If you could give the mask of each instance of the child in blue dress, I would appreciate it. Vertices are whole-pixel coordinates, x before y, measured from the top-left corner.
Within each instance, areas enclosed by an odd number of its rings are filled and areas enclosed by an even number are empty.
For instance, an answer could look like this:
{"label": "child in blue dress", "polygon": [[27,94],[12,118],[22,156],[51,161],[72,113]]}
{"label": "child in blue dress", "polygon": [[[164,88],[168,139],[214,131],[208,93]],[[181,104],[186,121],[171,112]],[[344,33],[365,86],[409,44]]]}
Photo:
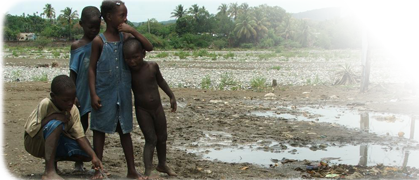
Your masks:
{"label": "child in blue dress", "polygon": [[[93,143],[94,149],[99,159],[102,160],[105,137],[105,133],[111,133],[118,132],[127,163],[128,172],[127,178],[139,179],[142,175],[135,170],[133,148],[130,133],[133,127],[132,110],[131,75],[129,68],[124,61],[122,47],[124,40],[131,37],[137,38],[143,45],[146,51],[150,51],[154,48],[149,41],[132,27],[127,24],[127,9],[125,5],[122,1],[103,1],[101,7],[101,13],[106,23],[106,31],[95,37],[92,43],[92,51],[90,59],[89,72],[89,86],[90,90],[92,111],[91,116],[90,128],[93,132]],[[96,171],[93,178],[101,178],[100,172]]]}
{"label": "child in blue dress", "polygon": [[[100,30],[101,16],[100,12],[98,8],[93,6],[88,6],[82,9],[81,19],[79,22],[80,26],[83,28],[84,34],[82,38],[72,43],[71,48],[70,55],[71,53],[70,62],[70,77],[74,82],[76,86],[76,93],[77,97],[75,101],[76,106],[79,108],[81,124],[85,133],[88,128],[88,116],[91,109],[91,105],[90,94],[88,84],[88,70],[90,59],[92,40],[96,37]],[[82,162],[75,162],[75,169],[78,171],[82,171],[84,170]]]}

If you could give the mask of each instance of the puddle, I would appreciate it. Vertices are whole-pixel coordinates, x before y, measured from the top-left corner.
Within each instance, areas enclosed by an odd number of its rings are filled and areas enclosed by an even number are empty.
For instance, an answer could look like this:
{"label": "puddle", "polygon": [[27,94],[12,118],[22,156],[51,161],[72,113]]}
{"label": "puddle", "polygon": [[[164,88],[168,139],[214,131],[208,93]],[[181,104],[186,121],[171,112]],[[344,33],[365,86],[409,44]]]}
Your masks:
{"label": "puddle", "polygon": [[403,137],[419,141],[419,133],[415,133],[415,129],[419,129],[419,122],[415,122],[416,120],[412,119],[412,117],[407,115],[386,113],[366,112],[335,107],[326,106],[321,108],[304,107],[298,108],[284,108],[273,111],[254,111],[250,114],[257,116],[268,116],[291,120],[310,121],[314,121],[332,123],[338,124],[350,128],[360,129],[371,133],[375,133],[379,135],[385,135],[396,136],[403,135]]}
{"label": "puddle", "polygon": [[224,132],[216,131],[204,131],[205,136],[198,141],[193,143],[187,147],[179,147],[177,148],[185,150],[189,153],[194,153],[200,155],[205,159],[214,160],[231,163],[251,163],[265,167],[269,167],[269,165],[274,164],[275,160],[280,161],[284,158],[287,159],[317,161],[324,160],[334,164],[341,164],[358,165],[373,166],[378,164],[382,164],[387,166],[412,167],[419,168],[419,150],[412,149],[396,148],[372,144],[336,146],[329,146],[323,149],[312,150],[308,147],[293,147],[288,144],[281,144],[271,140],[259,141],[255,143],[237,145],[232,143],[232,135]]}
{"label": "puddle", "polygon": [[349,146],[335,147],[328,147],[324,150],[319,150],[313,151],[305,147],[292,147],[286,150],[276,151],[268,151],[252,148],[248,146],[229,148],[202,148],[193,150],[189,149],[186,151],[193,153],[202,154],[204,159],[221,161],[231,163],[243,163],[245,162],[260,165],[264,167],[269,167],[270,164],[274,164],[272,160],[280,160],[284,158],[288,159],[316,161],[326,159],[333,164],[339,164],[360,165],[373,166],[379,164],[383,164],[387,166],[407,166],[419,168],[419,155],[419,150],[413,150],[409,151],[400,149],[393,149],[391,150],[385,147],[378,145],[361,145],[353,146],[347,145]]}

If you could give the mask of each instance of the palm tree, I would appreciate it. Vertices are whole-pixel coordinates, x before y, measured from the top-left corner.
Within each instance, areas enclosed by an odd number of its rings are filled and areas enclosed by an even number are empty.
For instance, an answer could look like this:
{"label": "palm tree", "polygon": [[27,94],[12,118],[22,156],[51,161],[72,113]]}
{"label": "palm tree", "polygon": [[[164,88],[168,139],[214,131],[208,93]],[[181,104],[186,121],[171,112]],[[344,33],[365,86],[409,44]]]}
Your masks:
{"label": "palm tree", "polygon": [[310,39],[312,35],[311,29],[309,25],[306,20],[301,20],[299,24],[299,39],[300,43],[303,47],[307,47],[310,46]]}
{"label": "palm tree", "polygon": [[281,28],[278,31],[282,37],[286,40],[288,40],[293,35],[294,31],[292,27],[292,19],[291,15],[287,13],[284,17],[283,21],[280,27],[277,28]]}
{"label": "palm tree", "polygon": [[246,16],[248,15],[249,9],[249,5],[247,3],[243,3],[239,6],[239,10],[241,13],[242,14]]}
{"label": "palm tree", "polygon": [[232,3],[229,5],[228,14],[229,12],[229,17],[233,17],[234,20],[238,19],[237,18],[237,16],[239,11],[239,7],[237,3]]}
{"label": "palm tree", "polygon": [[260,8],[256,8],[253,12],[254,12],[254,18],[253,16],[256,25],[255,25],[254,29],[256,30],[257,34],[257,41],[258,43],[260,39],[263,38],[264,35],[268,33],[268,28],[270,25],[267,18],[264,13]]}
{"label": "palm tree", "polygon": [[68,23],[69,31],[69,38],[71,41],[71,26],[73,23],[73,19],[79,18],[78,17],[78,15],[77,10],[73,11],[72,12],[72,8],[66,7],[65,9],[61,11],[64,14],[60,15],[61,19],[63,19]]}
{"label": "palm tree", "polygon": [[193,4],[195,5],[191,5],[193,6],[189,8],[188,13],[194,17],[194,19],[197,19],[199,12],[199,6],[197,4]]}
{"label": "palm tree", "polygon": [[237,36],[239,39],[245,37],[243,38],[248,39],[251,37],[256,37],[257,35],[257,33],[255,29],[254,28],[256,25],[255,21],[250,18],[252,17],[248,16],[241,16],[241,17],[235,27],[234,31],[235,31]]}
{"label": "palm tree", "polygon": [[186,13],[186,9],[185,11],[183,5],[179,4],[181,5],[176,6],[176,7],[172,13],[171,12],[172,16],[170,17],[176,17],[178,19],[182,18],[185,14]]}
{"label": "palm tree", "polygon": [[227,15],[227,12],[228,8],[227,4],[223,3],[218,7],[219,13],[218,11],[217,15]]}
{"label": "palm tree", "polygon": [[54,17],[55,20],[55,11],[53,7],[52,8],[51,4],[46,4],[44,8],[42,9],[44,10],[42,14],[41,12],[41,16],[45,15],[46,17],[50,19],[51,22]]}

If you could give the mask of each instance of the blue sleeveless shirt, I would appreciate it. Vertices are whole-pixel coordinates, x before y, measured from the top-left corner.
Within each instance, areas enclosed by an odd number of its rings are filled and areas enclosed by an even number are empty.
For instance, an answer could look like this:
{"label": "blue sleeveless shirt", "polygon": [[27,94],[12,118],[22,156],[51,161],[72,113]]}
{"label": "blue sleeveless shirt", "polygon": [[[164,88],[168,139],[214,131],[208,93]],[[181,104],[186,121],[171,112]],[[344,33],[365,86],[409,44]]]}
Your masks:
{"label": "blue sleeveless shirt", "polygon": [[79,112],[80,110],[80,116],[82,116],[91,111],[91,101],[89,88],[88,83],[88,69],[90,61],[91,49],[92,42],[89,43],[83,46],[73,50],[71,50],[70,55],[71,53],[70,62],[70,70],[74,71],[77,75],[76,82],[76,95],[80,105]]}
{"label": "blue sleeveless shirt", "polygon": [[102,38],[103,46],[101,54],[97,62],[96,73],[96,80],[95,85],[97,94],[101,100],[102,107],[100,109],[96,110],[92,108],[91,117],[91,125],[90,129],[106,133],[115,133],[118,121],[124,134],[131,132],[133,128],[131,82],[131,73],[123,58],[123,34],[120,32],[120,41],[116,42],[108,42],[102,32],[99,36]]}

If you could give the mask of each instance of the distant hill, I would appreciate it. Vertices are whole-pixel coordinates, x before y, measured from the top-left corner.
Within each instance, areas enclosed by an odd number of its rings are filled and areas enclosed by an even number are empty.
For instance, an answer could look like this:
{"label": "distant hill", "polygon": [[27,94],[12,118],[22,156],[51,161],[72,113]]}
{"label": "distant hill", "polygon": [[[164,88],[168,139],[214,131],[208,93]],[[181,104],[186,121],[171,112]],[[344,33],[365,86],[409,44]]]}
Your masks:
{"label": "distant hill", "polygon": [[[392,17],[395,15],[400,15],[407,14],[410,18],[410,20],[414,20],[419,21],[419,8],[413,7],[414,6],[401,5],[381,3],[369,3],[368,12],[377,16],[380,18],[385,18]],[[335,16],[340,16],[340,7],[327,7],[329,8],[316,9],[308,11],[293,14],[294,17],[299,19],[304,18],[309,18],[313,20],[323,21],[327,19],[327,18],[331,19]],[[364,4],[357,4],[353,5],[350,5],[352,13],[356,13],[363,12],[364,8]]]}
{"label": "distant hill", "polygon": [[[163,24],[163,25],[176,23],[176,20],[168,20],[166,21],[162,21],[158,22]],[[139,26],[137,25],[144,23],[148,23],[146,22],[131,22],[135,25],[133,26]]]}

